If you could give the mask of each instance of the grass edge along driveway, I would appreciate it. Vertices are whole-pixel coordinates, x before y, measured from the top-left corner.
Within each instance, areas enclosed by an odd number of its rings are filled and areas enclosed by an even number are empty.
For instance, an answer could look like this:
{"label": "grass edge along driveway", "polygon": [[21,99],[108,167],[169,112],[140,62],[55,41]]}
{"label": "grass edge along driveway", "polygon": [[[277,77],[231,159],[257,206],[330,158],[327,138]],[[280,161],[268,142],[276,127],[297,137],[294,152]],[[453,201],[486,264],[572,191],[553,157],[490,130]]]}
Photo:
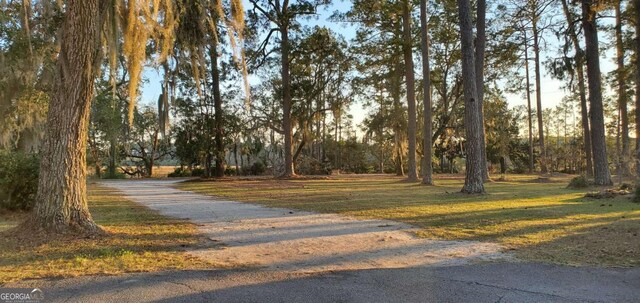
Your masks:
{"label": "grass edge along driveway", "polygon": [[566,188],[570,176],[539,179],[537,175],[509,176],[508,182],[494,182],[486,184],[487,195],[471,196],[459,193],[463,180],[458,176],[440,176],[436,178],[436,187],[404,182],[403,178],[388,176],[375,176],[355,175],[313,179],[287,180],[263,179],[228,179],[179,183],[177,188],[244,202],[256,203],[269,207],[280,207],[324,213],[336,213],[356,217],[388,219],[408,223],[421,228],[418,236],[437,239],[487,241],[501,243],[523,260],[573,265],[589,265],[613,267],[631,267],[640,265],[640,204],[631,202],[629,195],[608,199],[584,198],[584,193],[598,189],[572,190]]}
{"label": "grass edge along driveway", "polygon": [[126,199],[116,190],[89,183],[89,207],[95,221],[108,233],[104,236],[91,238],[36,239],[32,242],[20,241],[7,235],[6,231],[20,223],[26,214],[0,214],[0,231],[4,231],[0,236],[0,284],[25,279],[80,276],[85,275],[115,275],[128,272],[151,272],[164,270],[199,269],[221,267],[221,265],[204,261],[187,254],[186,249],[208,245],[206,239],[199,235],[195,226],[189,222],[166,217],[150,209]]}

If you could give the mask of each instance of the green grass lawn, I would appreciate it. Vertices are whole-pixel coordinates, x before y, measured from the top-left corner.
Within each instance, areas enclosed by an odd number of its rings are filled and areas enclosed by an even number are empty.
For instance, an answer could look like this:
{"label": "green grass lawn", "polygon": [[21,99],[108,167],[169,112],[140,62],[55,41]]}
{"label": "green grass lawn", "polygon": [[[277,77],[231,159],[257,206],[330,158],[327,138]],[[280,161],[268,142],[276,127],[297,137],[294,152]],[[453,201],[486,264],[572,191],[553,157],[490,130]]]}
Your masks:
{"label": "green grass lawn", "polygon": [[180,183],[179,188],[240,201],[253,202],[272,207],[281,207],[370,218],[381,218],[405,222],[421,228],[418,236],[439,239],[491,241],[500,243],[524,260],[549,262],[575,265],[640,266],[640,204],[631,202],[630,196],[607,199],[582,198],[585,193],[595,189],[581,190],[565,189],[569,177],[552,178],[546,182],[540,182],[537,176],[511,176],[509,182],[494,182],[486,185],[487,195],[467,195],[459,193],[463,183],[460,177],[442,176],[436,179],[437,186],[426,186],[404,182],[402,178],[383,176],[344,176],[323,179],[289,180],[258,179],[254,180],[231,180]]}
{"label": "green grass lawn", "polygon": [[10,237],[6,231],[15,226],[24,218],[24,214],[0,214],[0,232],[5,231],[0,236],[0,283],[33,278],[60,277],[101,274],[117,274],[127,272],[154,271],[173,269],[209,268],[218,265],[205,262],[189,255],[185,251],[186,247],[205,245],[205,240],[199,236],[194,225],[186,222],[167,218],[147,208],[125,199],[116,190],[89,185],[89,208],[96,222],[106,231],[108,235],[95,238],[71,238],[55,239],[44,244],[30,243]]}

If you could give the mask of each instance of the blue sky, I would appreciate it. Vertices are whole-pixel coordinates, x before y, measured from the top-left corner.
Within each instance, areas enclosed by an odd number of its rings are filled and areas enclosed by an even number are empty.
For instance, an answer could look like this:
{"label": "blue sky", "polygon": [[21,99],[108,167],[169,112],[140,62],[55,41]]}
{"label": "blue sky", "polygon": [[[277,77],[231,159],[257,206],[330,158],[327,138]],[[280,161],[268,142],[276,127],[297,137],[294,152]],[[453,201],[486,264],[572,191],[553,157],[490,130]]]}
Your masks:
{"label": "blue sky", "polygon": [[[343,36],[347,41],[355,37],[355,27],[353,24],[345,23],[338,23],[328,20],[331,15],[336,11],[346,12],[351,6],[350,1],[337,0],[329,6],[321,8],[318,12],[318,17],[310,20],[304,20],[302,23],[309,26],[323,26],[327,27]],[[147,81],[141,85],[142,97],[142,102],[146,104],[155,104],[158,97],[161,92],[161,85],[162,77],[157,71],[150,67],[147,67],[144,72],[144,77]],[[364,116],[364,112],[361,110],[361,106],[353,106],[354,113],[362,117],[357,122],[361,121]],[[243,1],[245,9],[252,9],[252,4],[246,0]],[[250,82],[257,81],[255,77],[250,77]]]}
{"label": "blue sky", "polygon": [[[320,10],[317,18],[305,21],[303,23],[310,26],[325,26],[342,35],[347,41],[354,37],[356,28],[353,24],[330,21],[329,17],[336,11],[346,12],[352,4],[348,1],[336,1],[331,5]],[[566,83],[550,78],[543,67],[541,83],[543,108],[552,108],[561,102],[566,93],[562,87]],[[144,73],[147,82],[142,84],[142,102],[148,104],[155,104],[156,101],[161,91],[161,77],[155,69],[147,68]],[[615,69],[613,51],[601,54],[601,69],[603,73],[607,73]],[[356,126],[363,120],[368,110],[363,108],[361,104],[356,103],[351,106],[350,111],[354,118],[353,120]],[[512,94],[506,96],[510,107],[526,104],[526,98],[521,94]],[[542,62],[544,62],[548,56],[555,55],[556,50],[554,38],[548,40],[551,45],[548,52],[542,55]],[[605,43],[611,38],[601,32],[600,37],[601,44]],[[252,8],[251,4],[245,0],[245,9]],[[533,67],[531,66],[531,73],[533,76]],[[608,19],[604,22],[610,22]],[[251,81],[257,81],[252,78]]]}

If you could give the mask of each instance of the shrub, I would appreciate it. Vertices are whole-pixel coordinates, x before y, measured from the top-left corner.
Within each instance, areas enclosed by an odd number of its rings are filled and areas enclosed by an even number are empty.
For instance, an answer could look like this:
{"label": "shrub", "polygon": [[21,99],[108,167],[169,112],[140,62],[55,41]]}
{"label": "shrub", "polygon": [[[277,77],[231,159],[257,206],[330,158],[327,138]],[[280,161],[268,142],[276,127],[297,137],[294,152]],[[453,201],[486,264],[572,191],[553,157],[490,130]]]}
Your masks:
{"label": "shrub", "polygon": [[127,177],[127,175],[121,172],[116,171],[115,174],[112,175],[107,173],[102,175],[102,179],[126,179]]}
{"label": "shrub", "polygon": [[180,167],[178,167],[174,169],[174,172],[168,174],[168,178],[188,177],[192,176],[192,174],[191,170]]}
{"label": "shrub", "polygon": [[266,171],[266,167],[264,163],[260,161],[257,161],[252,164],[248,169],[243,169],[243,173],[246,174],[250,175],[255,176],[263,175]]}
{"label": "shrub", "polygon": [[39,156],[35,154],[29,154],[20,152],[0,151],[0,208],[12,210],[28,210],[32,208],[34,204],[37,192],[39,171]]}
{"label": "shrub", "polygon": [[323,163],[312,157],[303,156],[301,155],[297,160],[295,165],[296,169],[296,173],[303,175],[330,175],[332,172],[332,170],[329,163]]}
{"label": "shrub", "polygon": [[625,190],[630,191],[634,188],[633,187],[631,184],[627,183],[622,183],[619,187],[618,189],[621,190]]}
{"label": "shrub", "polygon": [[372,173],[375,172],[375,168],[373,166],[369,165],[368,165],[364,162],[360,161],[360,162],[353,163],[352,165],[346,165],[342,167],[343,171],[347,173],[364,174]]}
{"label": "shrub", "polygon": [[576,189],[586,188],[590,186],[588,179],[584,176],[578,176],[571,179],[571,180],[568,185],[567,188]]}
{"label": "shrub", "polygon": [[584,195],[587,198],[604,199],[613,198],[619,196],[621,196],[628,195],[630,192],[626,190],[608,189],[605,189],[605,190],[593,192],[590,192]]}
{"label": "shrub", "polygon": [[233,176],[237,174],[235,167],[231,166],[227,166],[225,169],[224,174],[226,176]]}
{"label": "shrub", "polygon": [[634,195],[632,199],[633,202],[640,203],[640,184],[637,184],[634,191]]}
{"label": "shrub", "polygon": [[191,172],[191,176],[194,177],[201,177],[205,176],[205,170],[201,168],[194,168]]}

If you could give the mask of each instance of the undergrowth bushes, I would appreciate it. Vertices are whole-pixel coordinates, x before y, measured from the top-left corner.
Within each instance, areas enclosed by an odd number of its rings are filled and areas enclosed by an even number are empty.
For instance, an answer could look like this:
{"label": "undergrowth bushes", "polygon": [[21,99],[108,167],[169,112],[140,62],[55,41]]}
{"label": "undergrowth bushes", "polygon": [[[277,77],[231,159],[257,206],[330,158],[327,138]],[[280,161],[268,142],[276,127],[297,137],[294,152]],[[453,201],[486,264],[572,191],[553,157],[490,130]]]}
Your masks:
{"label": "undergrowth bushes", "polygon": [[4,150],[0,150],[0,208],[11,210],[28,210],[32,208],[35,201],[37,190],[39,171],[39,156],[35,154],[24,153]]}

